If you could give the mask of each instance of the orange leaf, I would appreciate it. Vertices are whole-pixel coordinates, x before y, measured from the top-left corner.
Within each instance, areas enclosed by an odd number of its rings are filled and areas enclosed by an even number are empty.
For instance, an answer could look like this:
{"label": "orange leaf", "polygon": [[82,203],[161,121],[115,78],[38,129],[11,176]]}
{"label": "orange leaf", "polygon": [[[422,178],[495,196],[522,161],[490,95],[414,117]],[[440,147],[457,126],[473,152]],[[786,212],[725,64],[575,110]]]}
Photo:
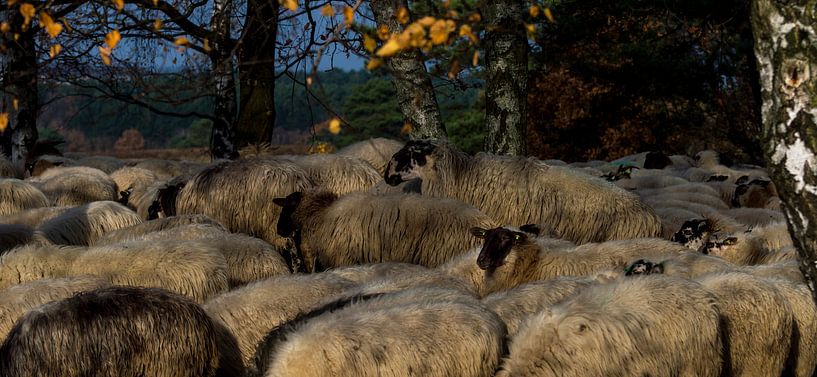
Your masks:
{"label": "orange leaf", "polygon": [[19,0],[8,0],[7,2],[7,6],[10,7],[11,7],[17,4]]}
{"label": "orange leaf", "polygon": [[415,22],[425,27],[429,27],[433,25],[437,20],[433,17],[429,16],[425,16]]}
{"label": "orange leaf", "polygon": [[377,29],[378,38],[383,41],[387,40],[390,36],[391,34],[388,26],[386,25],[379,25]]}
{"label": "orange leaf", "polygon": [[366,50],[370,53],[373,53],[376,47],[377,47],[377,43],[375,39],[369,36],[364,34],[363,37],[363,45]]}
{"label": "orange leaf", "polygon": [[124,0],[112,0],[118,11],[121,11],[124,7]]}
{"label": "orange leaf", "polygon": [[51,16],[44,12],[39,12],[39,21],[42,27],[44,27],[48,35],[52,38],[56,38],[61,32],[63,27],[60,23],[54,21]]}
{"label": "orange leaf", "polygon": [[296,0],[283,0],[283,4],[285,8],[289,9],[290,11],[295,12],[298,8],[298,1]]}
{"label": "orange leaf", "polygon": [[327,4],[321,8],[321,14],[326,17],[332,17],[335,15],[335,11],[334,7],[331,4]]}
{"label": "orange leaf", "polygon": [[51,59],[55,58],[61,51],[62,47],[60,44],[56,44],[49,47],[49,55]]}
{"label": "orange leaf", "polygon": [[401,129],[401,134],[406,135],[411,133],[413,129],[413,127],[411,123],[404,123],[404,124]]}
{"label": "orange leaf", "polygon": [[410,15],[408,9],[404,7],[400,7],[397,12],[396,17],[397,21],[401,24],[405,24],[409,22],[410,18]]}
{"label": "orange leaf", "polygon": [[344,21],[347,25],[351,25],[354,21],[354,9],[348,6],[347,6],[343,8]]}
{"label": "orange leaf", "polygon": [[160,31],[163,25],[163,21],[160,19],[155,19],[153,26],[153,29],[156,31]]}
{"label": "orange leaf", "polygon": [[382,59],[374,58],[367,63],[366,68],[366,69],[371,70],[373,70],[379,68],[383,63]]}
{"label": "orange leaf", "polygon": [[121,39],[121,36],[117,29],[112,31],[106,34],[105,39],[105,44],[108,46],[109,50],[110,50],[114,49]]}
{"label": "orange leaf", "polygon": [[529,10],[529,13],[532,18],[535,18],[539,16],[540,10],[539,6],[535,5],[532,5]]}
{"label": "orange leaf", "polygon": [[102,60],[105,65],[111,65],[111,49],[106,47],[100,46],[98,47],[100,55],[100,56]]}
{"label": "orange leaf", "polygon": [[472,43],[476,43],[478,40],[477,36],[473,33],[471,28],[470,25],[464,24],[460,27],[459,35],[467,37]]}
{"label": "orange leaf", "polygon": [[555,23],[555,19],[549,7],[548,7],[544,9],[544,15],[549,22],[554,23]]}
{"label": "orange leaf", "polygon": [[10,30],[10,26],[8,22],[4,22],[0,23],[0,32],[5,33],[9,32]]}
{"label": "orange leaf", "polygon": [[328,129],[330,133],[334,134],[335,135],[339,134],[341,130],[341,122],[338,118],[334,118],[330,120]]}
{"label": "orange leaf", "polygon": [[431,27],[429,31],[430,36],[433,44],[438,45],[446,43],[448,39],[449,34],[455,29],[456,25],[452,20],[437,20]]}
{"label": "orange leaf", "polygon": [[36,15],[36,11],[35,7],[31,4],[27,3],[23,3],[20,7],[20,12],[22,16],[23,14],[24,20],[24,29],[26,29],[30,23],[32,18]]}
{"label": "orange leaf", "polygon": [[403,49],[403,46],[398,42],[397,37],[391,37],[376,53],[376,55],[382,57],[389,57],[395,55]]}
{"label": "orange leaf", "polygon": [[185,46],[189,44],[189,40],[185,37],[177,37],[174,41],[174,45],[179,46]]}
{"label": "orange leaf", "polygon": [[7,112],[4,112],[0,113],[0,132],[3,132],[8,127],[9,121],[9,115]]}
{"label": "orange leaf", "polygon": [[206,37],[203,41],[203,50],[206,52],[210,52],[212,49],[207,38]]}

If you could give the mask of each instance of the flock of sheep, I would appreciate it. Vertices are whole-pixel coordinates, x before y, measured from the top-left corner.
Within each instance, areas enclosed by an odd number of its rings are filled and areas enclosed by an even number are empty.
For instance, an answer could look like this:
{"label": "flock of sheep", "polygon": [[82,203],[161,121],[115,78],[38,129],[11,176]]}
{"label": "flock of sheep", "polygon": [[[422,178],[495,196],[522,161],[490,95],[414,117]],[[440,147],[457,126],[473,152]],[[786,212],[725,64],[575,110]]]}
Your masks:
{"label": "flock of sheep", "polygon": [[371,139],[329,155],[272,156],[210,164],[161,160],[121,160],[104,157],[38,156],[22,174],[0,159],[0,214],[0,376],[606,376],[813,376],[817,363],[817,309],[800,272],[774,185],[760,166],[724,166],[712,150],[691,157],[648,152],[616,160],[566,164],[562,161],[463,153],[445,142]]}

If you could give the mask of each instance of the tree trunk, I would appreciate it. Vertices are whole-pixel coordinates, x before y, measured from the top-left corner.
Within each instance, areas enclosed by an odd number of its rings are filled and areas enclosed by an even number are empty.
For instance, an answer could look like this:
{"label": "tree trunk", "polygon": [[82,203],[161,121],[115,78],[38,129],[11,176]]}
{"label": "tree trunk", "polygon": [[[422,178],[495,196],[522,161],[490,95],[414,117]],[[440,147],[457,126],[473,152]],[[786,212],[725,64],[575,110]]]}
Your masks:
{"label": "tree trunk", "polygon": [[244,34],[241,39],[241,46],[238,58],[239,70],[239,101],[238,118],[235,129],[235,134],[236,141],[239,146],[271,141],[276,116],[274,103],[275,81],[275,47],[277,31],[278,0],[248,0]]}
{"label": "tree trunk", "polygon": [[236,119],[236,102],[235,83],[233,72],[232,52],[229,45],[230,34],[230,22],[229,18],[232,6],[231,0],[215,0],[213,5],[212,30],[213,39],[210,56],[215,82],[215,89],[214,120],[213,124],[210,149],[212,160],[225,159],[237,159],[238,155],[233,127]]}
{"label": "tree trunk", "polygon": [[817,227],[817,150],[817,81],[814,76],[817,72],[817,37],[815,30],[817,16],[813,1],[799,0],[788,1],[774,0],[754,0],[752,6],[752,23],[755,40],[755,53],[758,63],[761,85],[764,152],[773,179],[777,187],[788,223],[788,227],[801,260],[800,267],[816,300],[815,282],[817,282]]}
{"label": "tree trunk", "polygon": [[[9,12],[13,32],[19,32],[19,37],[16,41],[12,38],[6,38],[5,43],[8,49],[6,53],[7,62],[3,79],[3,85],[7,99],[5,103],[10,106],[4,110],[9,112],[9,120],[8,127],[2,134],[2,151],[9,159],[18,171],[22,172],[29,153],[34,147],[38,137],[37,124],[37,116],[39,109],[38,99],[37,60],[35,45],[35,29],[31,27],[22,32],[23,18],[16,9]],[[17,109],[12,105],[16,101]]]}
{"label": "tree trunk", "polygon": [[[388,59],[387,65],[393,77],[393,81],[396,91],[400,110],[406,122],[412,125],[410,136],[413,139],[446,139],[447,135],[442,119],[430,75],[427,73],[422,56],[418,50],[411,50],[397,55]],[[402,32],[403,28],[397,20],[396,15],[397,10],[403,7],[407,8],[407,2],[403,0],[372,0],[370,6],[378,25],[387,25],[392,33]]]}
{"label": "tree trunk", "polygon": [[483,11],[488,28],[485,40],[486,97],[486,126],[485,151],[497,154],[526,155],[526,120],[528,43],[522,18],[526,11],[525,2],[509,0],[501,1],[488,1]]}

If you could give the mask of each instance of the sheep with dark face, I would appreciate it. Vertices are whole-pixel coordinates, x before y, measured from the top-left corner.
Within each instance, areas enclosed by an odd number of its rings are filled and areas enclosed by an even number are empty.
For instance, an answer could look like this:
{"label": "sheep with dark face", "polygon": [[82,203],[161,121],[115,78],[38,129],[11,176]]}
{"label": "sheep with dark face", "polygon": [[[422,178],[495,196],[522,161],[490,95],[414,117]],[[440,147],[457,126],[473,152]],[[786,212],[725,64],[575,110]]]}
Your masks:
{"label": "sheep with dark face", "polygon": [[152,183],[159,179],[152,171],[146,169],[131,167],[123,167],[109,174],[112,180],[116,183],[119,194],[117,201],[124,205],[126,205],[135,210],[136,206],[130,203],[130,197],[140,197]]}
{"label": "sheep with dark face", "polygon": [[183,377],[239,376],[242,372],[235,350],[235,346],[219,335],[222,331],[197,304],[180,296],[158,289],[146,289],[130,287],[110,287],[78,294],[68,299],[47,304],[29,312],[19,320],[0,349],[0,374],[7,376],[107,376],[114,377],[168,376]]}
{"label": "sheep with dark face", "polygon": [[756,179],[736,187],[732,205],[734,207],[765,208],[775,209],[779,201],[779,197],[774,183],[769,180],[760,179]]}
{"label": "sheep with dark face", "polygon": [[719,326],[719,313],[715,296],[693,281],[657,275],[626,279],[610,284],[602,284],[589,287],[570,300],[529,317],[522,325],[518,334],[510,341],[509,353],[496,376],[578,377],[591,376],[681,376],[716,377],[720,375],[722,342]]}
{"label": "sheep with dark face", "polygon": [[706,252],[706,244],[714,234],[723,233],[744,232],[749,228],[737,222],[728,217],[713,213],[701,218],[692,218],[684,222],[678,231],[673,234],[671,240],[679,243],[693,250],[697,251]]}
{"label": "sheep with dark face", "polygon": [[575,246],[563,240],[540,237],[535,238],[525,233],[506,228],[497,228],[488,230],[476,228],[472,230],[474,236],[484,239],[484,245],[440,267],[444,271],[474,285],[475,289],[482,295],[512,288],[527,282],[550,279],[561,276],[588,276],[611,269],[622,269],[630,262],[639,258],[648,258],[674,255],[689,251],[685,247],[662,239],[652,238],[612,241]]}
{"label": "sheep with dark face", "polygon": [[283,207],[278,224],[278,235],[294,238],[296,246],[301,253],[308,270],[314,271],[317,266],[325,268],[357,264],[389,261],[419,264],[428,267],[437,267],[479,242],[467,233],[471,227],[488,227],[497,226],[494,221],[476,209],[457,200],[404,194],[376,195],[364,193],[353,193],[340,197],[327,191],[313,190],[293,193],[285,198],[277,198],[272,201]]}
{"label": "sheep with dark face", "polygon": [[10,179],[0,179],[0,217],[15,214],[25,210],[42,207],[46,207],[50,204],[48,198],[38,189],[33,185],[27,182],[12,178]]}
{"label": "sheep with dark face", "polygon": [[422,195],[455,198],[472,205],[500,223],[511,224],[541,223],[551,226],[561,237],[576,243],[596,242],[610,240],[660,236],[661,222],[651,209],[639,200],[637,196],[618,188],[602,179],[575,172],[568,168],[547,165],[536,159],[481,154],[471,157],[446,143],[423,140],[410,141],[392,157],[385,175],[386,182],[393,185],[416,178],[422,178]]}

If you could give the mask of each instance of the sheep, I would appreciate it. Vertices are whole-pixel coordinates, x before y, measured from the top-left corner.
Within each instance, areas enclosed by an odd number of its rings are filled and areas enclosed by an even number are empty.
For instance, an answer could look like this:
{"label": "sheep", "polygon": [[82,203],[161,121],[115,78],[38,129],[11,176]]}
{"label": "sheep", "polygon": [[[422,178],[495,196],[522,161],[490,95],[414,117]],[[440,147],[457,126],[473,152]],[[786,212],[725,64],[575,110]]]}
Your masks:
{"label": "sheep", "polygon": [[[767,226],[755,228],[746,232],[738,232],[719,240],[707,242],[704,252],[727,260],[738,265],[751,265],[783,260],[775,252],[787,246],[793,245],[786,223],[775,223]],[[791,256],[792,250],[787,255]]]}
{"label": "sheep", "polygon": [[177,215],[176,204],[178,194],[188,181],[188,177],[182,176],[177,176],[165,181],[157,181],[132,193],[129,203],[133,203],[140,218],[151,220],[166,217]]}
{"label": "sheep", "polygon": [[341,149],[336,152],[337,155],[344,156],[355,157],[367,162],[381,175],[385,173],[386,167],[390,158],[403,147],[404,143],[396,140],[381,138],[372,138],[352,144]]}
{"label": "sheep", "polygon": [[33,237],[33,229],[24,225],[10,224],[0,224],[0,254],[15,247],[26,244],[32,241]]}
{"label": "sheep", "polygon": [[321,268],[386,261],[414,263],[429,267],[437,267],[478,242],[467,233],[471,227],[492,227],[496,225],[494,221],[476,209],[457,200],[404,194],[378,195],[363,193],[353,193],[340,197],[330,192],[321,190],[310,190],[303,192],[296,192],[284,198],[273,199],[274,203],[283,207],[278,224],[278,234],[285,237],[293,237],[308,270],[315,271]]}
{"label": "sheep", "polygon": [[745,184],[737,185],[732,203],[732,207],[767,208],[773,208],[779,199],[778,193],[773,182],[766,180],[755,179]]}
{"label": "sheep", "polygon": [[680,192],[668,192],[666,193],[659,193],[648,196],[642,196],[645,203],[658,203],[673,200],[679,200],[691,203],[703,205],[716,210],[725,210],[730,207],[720,199],[720,197],[700,193]]}
{"label": "sheep", "polygon": [[726,203],[732,204],[734,200],[737,187],[734,183],[727,182],[711,181],[704,184],[716,190],[717,190],[722,200]]}
{"label": "sheep", "polygon": [[682,184],[669,186],[661,188],[649,189],[638,189],[636,193],[640,196],[643,197],[651,196],[660,194],[681,193],[694,193],[703,195],[707,195],[720,198],[720,192],[711,187],[703,183],[691,182]]}
{"label": "sheep", "polygon": [[80,247],[47,245],[26,245],[8,251],[0,256],[0,290],[13,285],[30,282],[46,278],[57,278],[71,276],[70,270],[73,262],[85,249]]}
{"label": "sheep", "polygon": [[611,268],[623,268],[629,262],[637,258],[678,254],[689,250],[682,246],[665,240],[650,238],[614,241],[587,244],[573,247],[563,241],[544,238],[531,238],[527,234],[506,228],[497,228],[489,230],[475,228],[471,231],[474,236],[485,240],[483,246],[463,255],[441,267],[443,271],[473,284],[476,290],[482,296],[490,293],[509,289],[530,281],[543,280],[563,276],[587,276]]}
{"label": "sheep", "polygon": [[697,153],[694,158],[698,167],[711,171],[719,175],[726,176],[728,181],[734,183],[744,177],[747,177],[744,179],[759,178],[763,178],[768,179],[768,173],[760,167],[744,167],[739,170],[730,168],[721,164],[720,157],[717,152],[710,150],[705,150]]}
{"label": "sheep", "polygon": [[138,215],[126,207],[118,203],[110,201],[94,202],[67,210],[62,214],[43,223],[36,229],[46,239],[55,244],[78,245],[86,246],[94,244],[104,233],[142,223]]}
{"label": "sheep", "polygon": [[735,221],[727,216],[720,215],[719,213],[713,212],[701,218],[692,218],[684,222],[670,238],[672,241],[677,242],[693,250],[703,251],[712,234],[742,232],[749,229],[745,226]]}
{"label": "sheep", "polygon": [[243,373],[235,353],[234,345],[219,336],[220,329],[198,305],[180,296],[162,290],[127,287],[111,287],[80,293],[70,298],[40,306],[21,318],[0,348],[0,371],[7,376],[120,376],[124,377],[159,376],[199,377],[204,376],[237,376]]}
{"label": "sheep", "polygon": [[424,140],[413,140],[391,158],[385,178],[386,182],[392,185],[415,178],[422,178],[422,195],[456,198],[473,206],[500,223],[511,224],[541,223],[549,225],[562,237],[577,244],[610,240],[657,236],[661,234],[661,222],[651,209],[640,201],[637,196],[616,187],[603,179],[576,173],[567,168],[546,165],[535,159],[481,154],[471,157],[446,143]]}
{"label": "sheep", "polygon": [[380,175],[373,167],[364,161],[354,157],[326,154],[315,154],[303,156],[283,156],[277,158],[293,162],[305,170],[314,184],[318,187],[325,189],[339,195],[361,191],[369,191],[377,182],[381,180]]}
{"label": "sheep", "polygon": [[[149,170],[135,167],[123,167],[109,174],[111,178],[116,184],[119,195],[118,201],[125,205],[129,205],[131,196],[136,197],[141,197],[152,183],[158,180],[156,174]],[[135,205],[129,207],[136,209]]]}
{"label": "sheep", "polygon": [[[139,238],[148,234],[174,228],[192,224],[203,224],[210,225],[218,231],[227,231],[220,223],[205,215],[195,215],[181,215],[148,221],[140,223],[108,232],[99,237],[93,244],[98,245],[105,245]],[[193,238],[184,238],[188,240]]]}
{"label": "sheep", "polygon": [[472,286],[461,279],[450,275],[438,269],[430,269],[418,265],[403,263],[384,262],[353,266],[342,267],[329,270],[325,273],[336,275],[358,284],[354,289],[346,293],[346,296],[363,295],[392,292],[423,287],[439,288],[451,290],[477,298],[477,293]]}
{"label": "sheep", "polygon": [[283,196],[310,188],[314,185],[304,170],[292,162],[270,159],[254,159],[225,162],[206,168],[193,177],[179,193],[176,204],[178,214],[199,213],[207,215],[220,222],[231,231],[245,233],[258,237],[276,246],[285,244],[285,240],[276,233],[276,228],[281,209],[269,199]]}
{"label": "sheep", "polygon": [[76,160],[76,164],[80,166],[85,166],[97,169],[109,174],[125,166],[125,163],[121,160],[117,158],[108,156],[88,156]]}
{"label": "sheep", "polygon": [[686,180],[679,177],[668,175],[654,175],[652,176],[635,176],[628,179],[622,179],[614,182],[614,184],[619,187],[626,190],[651,189],[655,189],[669,187],[676,185],[682,185],[690,183]]}
{"label": "sheep", "polygon": [[144,159],[132,165],[135,168],[150,170],[160,179],[166,180],[176,176],[184,175],[187,172],[179,161],[175,161],[158,159]]}
{"label": "sheep", "polygon": [[39,186],[41,190],[50,200],[56,206],[68,205],[80,205],[96,201],[113,201],[117,199],[116,183],[105,173],[97,169],[85,167],[63,167],[50,169],[39,176],[29,181]]}
{"label": "sheep", "polygon": [[191,224],[166,229],[161,231],[145,234],[133,239],[146,241],[183,240],[198,240],[216,248],[226,258],[229,287],[234,288],[257,280],[261,280],[278,275],[290,273],[290,269],[283,255],[288,251],[275,247],[260,239],[242,234],[229,233],[218,224]]}
{"label": "sheep", "polygon": [[76,293],[109,286],[108,282],[102,278],[91,276],[79,276],[75,277],[43,279],[13,286],[0,291],[0,340],[5,339],[14,324],[24,313],[33,308],[46,303],[70,297]]}
{"label": "sheep", "polygon": [[730,217],[743,224],[749,227],[755,227],[768,225],[777,222],[784,222],[786,220],[782,212],[763,208],[734,208],[720,211],[723,214]]}
{"label": "sheep", "polygon": [[662,224],[662,233],[661,238],[666,239],[671,239],[676,232],[681,229],[687,221],[702,218],[699,214],[682,208],[670,207],[664,208],[655,208],[654,211],[661,220]]}
{"label": "sheep", "polygon": [[805,284],[806,282],[804,276],[799,267],[799,262],[794,260],[788,260],[774,263],[739,267],[739,271],[751,274],[752,275],[765,278],[772,278],[785,280],[797,284]]}
{"label": "sheep", "polygon": [[738,271],[739,267],[723,259],[702,254],[695,252],[688,252],[665,258],[657,258],[654,260],[647,260],[641,259],[630,264],[625,270],[625,275],[632,275],[661,273],[670,276],[682,277],[691,279],[708,274],[718,272],[729,272]]}
{"label": "sheep", "polygon": [[681,208],[695,213],[701,216],[707,216],[713,213],[717,213],[716,209],[704,204],[696,203],[678,199],[651,197],[647,197],[643,199],[644,203],[653,209],[666,208]]}
{"label": "sheep", "polygon": [[491,377],[503,352],[505,331],[503,323],[495,314],[475,301],[461,300],[437,300],[420,296],[428,291],[423,289],[380,296],[351,303],[334,312],[327,312],[300,323],[292,330],[280,335],[281,339],[272,346],[262,376],[405,376],[412,375],[435,376]]}
{"label": "sheep", "polygon": [[805,284],[799,284],[783,279],[771,278],[766,280],[785,297],[790,307],[794,322],[794,330],[792,336],[791,351],[788,358],[785,371],[783,375],[801,377],[812,377],[817,365],[817,307],[815,307],[811,292]]}
{"label": "sheep", "polygon": [[29,176],[34,177],[38,177],[51,168],[62,167],[71,167],[76,165],[74,160],[59,155],[47,154],[45,155],[41,155],[32,160],[28,160],[26,163],[25,169]]}
{"label": "sheep", "polygon": [[582,291],[572,299],[529,317],[522,325],[517,335],[510,341],[509,354],[502,363],[496,377],[519,376],[686,376],[715,377],[720,376],[722,344],[719,325],[719,315],[716,298],[699,284],[689,280],[658,275],[625,279],[609,284],[594,285]]}
{"label": "sheep", "polygon": [[527,317],[567,299],[593,283],[587,278],[564,277],[527,283],[506,291],[490,294],[482,299],[482,303],[497,314],[506,325],[508,337],[512,338],[518,333],[520,325]]}
{"label": "sheep", "polygon": [[164,240],[160,242],[136,240],[117,244],[90,248],[81,253],[72,261],[68,272],[70,276],[83,275],[94,275],[104,277],[114,284],[163,288],[181,294],[201,303],[216,295],[227,291],[229,287],[226,260],[216,247],[203,240],[186,241]]}
{"label": "sheep", "polygon": [[46,207],[24,210],[13,215],[0,216],[0,223],[5,224],[13,224],[36,228],[46,221],[47,221],[64,213],[74,207],[66,206],[61,206],[57,207]]}
{"label": "sheep", "polygon": [[722,327],[726,341],[724,345],[724,375],[735,376],[780,376],[783,371],[791,345],[793,327],[791,309],[785,297],[771,284],[763,279],[747,274],[729,272],[706,275],[697,279],[703,287],[716,295],[722,319]]}
{"label": "sheep", "polygon": [[49,201],[45,194],[29,183],[18,179],[11,178],[9,179],[0,179],[0,216],[6,216],[15,214],[24,210],[36,208],[45,207],[49,205]]}
{"label": "sheep", "polygon": [[236,339],[242,359],[248,366],[254,354],[256,345],[274,328],[294,318],[299,314],[312,309],[328,297],[336,296],[353,287],[355,283],[332,274],[323,273],[304,275],[284,275],[252,283],[213,298],[202,305],[206,312],[218,323],[229,329]]}

